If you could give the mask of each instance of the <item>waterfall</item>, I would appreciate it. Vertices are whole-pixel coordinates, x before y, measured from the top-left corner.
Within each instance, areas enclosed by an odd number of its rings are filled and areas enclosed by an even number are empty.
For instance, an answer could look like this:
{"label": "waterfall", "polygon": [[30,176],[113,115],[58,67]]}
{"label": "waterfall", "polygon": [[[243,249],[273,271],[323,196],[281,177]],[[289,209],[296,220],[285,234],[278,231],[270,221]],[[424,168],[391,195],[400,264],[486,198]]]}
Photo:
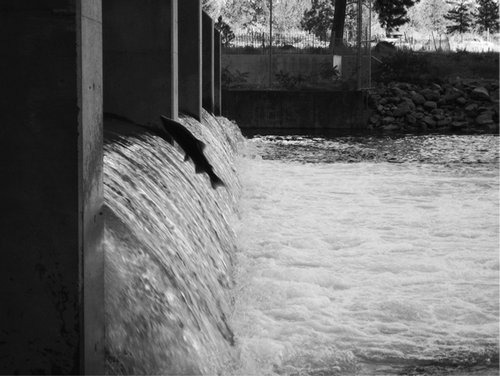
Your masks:
{"label": "waterfall", "polygon": [[196,174],[192,161],[184,161],[184,151],[150,132],[122,136],[105,144],[104,155],[105,215],[105,296],[107,359],[107,374],[218,374],[230,363],[234,337],[227,321],[231,311],[232,265],[236,242],[233,224],[238,214],[237,205],[241,189],[234,165],[236,152],[243,139],[237,126],[224,118],[216,118],[204,111],[202,124],[190,118],[183,118],[179,121],[208,147],[203,151],[226,186],[213,190],[206,174]]}

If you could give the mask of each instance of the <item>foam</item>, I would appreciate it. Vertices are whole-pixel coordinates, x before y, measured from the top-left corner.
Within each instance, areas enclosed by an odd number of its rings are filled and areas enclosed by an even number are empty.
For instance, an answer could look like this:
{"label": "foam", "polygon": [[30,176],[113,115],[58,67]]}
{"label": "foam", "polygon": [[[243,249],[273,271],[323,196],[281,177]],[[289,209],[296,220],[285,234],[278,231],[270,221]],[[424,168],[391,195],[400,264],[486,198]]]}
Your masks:
{"label": "foam", "polygon": [[468,166],[465,174],[462,167],[433,166],[416,164],[396,165],[383,163],[333,164],[309,164],[254,159],[245,160],[242,181],[245,188],[238,234],[239,243],[237,283],[241,287],[236,296],[236,307],[232,324],[242,350],[241,359],[245,359],[245,373],[253,364],[252,374],[297,374],[301,372],[351,372],[360,360],[395,362],[453,356],[458,348],[475,354],[498,344],[498,251],[499,247],[498,230],[498,171]]}

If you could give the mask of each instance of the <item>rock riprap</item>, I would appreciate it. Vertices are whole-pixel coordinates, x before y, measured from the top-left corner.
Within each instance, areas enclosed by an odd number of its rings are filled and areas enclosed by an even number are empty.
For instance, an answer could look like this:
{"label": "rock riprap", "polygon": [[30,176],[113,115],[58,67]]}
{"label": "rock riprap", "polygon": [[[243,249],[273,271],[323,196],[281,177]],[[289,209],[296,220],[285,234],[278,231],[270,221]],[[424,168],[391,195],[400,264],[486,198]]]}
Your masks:
{"label": "rock riprap", "polygon": [[499,81],[471,80],[458,80],[440,85],[435,83],[425,86],[420,86],[412,84],[392,82],[386,85],[381,83],[369,92],[368,102],[370,110],[370,115],[368,119],[368,128],[377,130],[406,132],[410,133],[427,132],[499,133]]}

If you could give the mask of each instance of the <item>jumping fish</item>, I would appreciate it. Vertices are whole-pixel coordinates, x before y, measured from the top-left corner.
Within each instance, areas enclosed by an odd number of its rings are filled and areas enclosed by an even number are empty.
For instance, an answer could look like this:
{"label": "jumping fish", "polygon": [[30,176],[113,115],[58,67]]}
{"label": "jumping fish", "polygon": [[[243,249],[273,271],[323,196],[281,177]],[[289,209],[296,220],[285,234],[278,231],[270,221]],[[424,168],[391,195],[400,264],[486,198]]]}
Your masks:
{"label": "jumping fish", "polygon": [[192,133],[181,124],[164,116],[160,116],[166,132],[170,135],[173,140],[185,151],[185,161],[191,159],[195,166],[196,173],[200,173],[205,172],[209,177],[213,190],[220,186],[225,186],[224,182],[215,174],[213,167],[209,162],[203,152],[206,145],[195,137]]}

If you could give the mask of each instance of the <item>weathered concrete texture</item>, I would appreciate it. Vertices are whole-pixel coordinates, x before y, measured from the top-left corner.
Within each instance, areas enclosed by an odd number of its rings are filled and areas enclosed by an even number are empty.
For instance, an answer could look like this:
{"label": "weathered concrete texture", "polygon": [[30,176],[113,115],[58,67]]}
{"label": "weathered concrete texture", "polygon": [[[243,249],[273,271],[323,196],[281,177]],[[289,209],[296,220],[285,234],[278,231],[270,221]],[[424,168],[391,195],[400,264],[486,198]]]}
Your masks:
{"label": "weathered concrete texture", "polygon": [[102,202],[102,146],[101,115],[102,91],[100,53],[101,39],[100,0],[84,1],[60,0],[31,0],[0,5],[0,42],[8,53],[0,62],[1,82],[0,101],[3,105],[0,117],[3,131],[0,140],[1,159],[0,172],[3,178],[0,188],[0,225],[2,229],[2,254],[0,262],[0,289],[2,296],[0,315],[0,374],[66,374],[103,373],[104,353],[103,349],[102,242],[103,223],[100,214]]}
{"label": "weathered concrete texture", "polygon": [[316,130],[322,129],[326,130],[337,129],[365,129],[364,114],[364,100],[362,91],[278,91],[256,90],[234,90],[232,91],[223,91],[223,116],[236,121],[241,128],[307,129]]}
{"label": "weathered concrete texture", "polygon": [[221,73],[221,35],[219,31],[215,29],[214,32],[214,116],[221,116],[221,92],[222,88]]}
{"label": "weathered concrete texture", "polygon": [[107,0],[103,2],[104,38],[104,111],[127,117],[140,124],[160,124],[159,116],[163,115],[173,118],[177,117],[176,46],[176,0]]}
{"label": "weathered concrete texture", "polygon": [[83,214],[79,229],[79,234],[83,248],[83,302],[84,337],[83,346],[84,361],[82,371],[86,374],[101,374],[104,369],[104,260],[103,250],[104,220],[102,210],[104,193],[103,188],[103,67],[102,44],[102,9],[101,0],[84,0],[77,9],[78,41],[78,73],[79,143],[78,147],[79,159],[79,215]]}
{"label": "weathered concrete texture", "polygon": [[202,25],[202,13],[201,0],[183,0],[178,3],[179,41],[179,111],[191,116],[201,122],[202,106],[202,35],[201,31]]}
{"label": "weathered concrete texture", "polygon": [[[221,63],[224,68],[228,68],[230,72],[234,74],[238,71],[242,73],[248,73],[247,83],[257,85],[268,86],[269,78],[269,56],[265,54],[255,55],[236,54],[232,55],[223,54]],[[333,59],[331,55],[309,54],[273,54],[272,72],[275,74],[281,71],[296,74],[301,73],[305,75],[318,74],[320,68],[320,64],[326,61],[333,65]],[[342,80],[355,79],[356,56],[351,55],[347,56],[342,56],[339,72]],[[363,56],[363,82],[367,81],[366,76],[369,58]]]}
{"label": "weathered concrete texture", "polygon": [[202,19],[202,86],[203,90],[202,95],[202,107],[210,113],[214,113],[214,23],[210,16],[205,12],[203,10]]}

